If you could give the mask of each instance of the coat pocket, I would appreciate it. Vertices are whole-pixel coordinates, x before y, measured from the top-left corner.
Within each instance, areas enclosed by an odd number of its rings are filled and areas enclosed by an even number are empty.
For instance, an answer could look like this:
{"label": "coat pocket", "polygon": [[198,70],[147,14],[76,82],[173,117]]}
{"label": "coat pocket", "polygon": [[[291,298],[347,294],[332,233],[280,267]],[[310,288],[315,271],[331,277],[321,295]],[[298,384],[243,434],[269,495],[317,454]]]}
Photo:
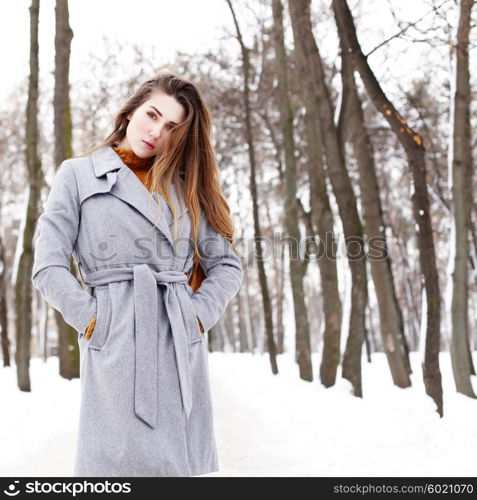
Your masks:
{"label": "coat pocket", "polygon": [[107,284],[106,285],[102,285],[95,288],[95,295],[97,302],[96,323],[88,343],[88,347],[92,349],[101,350],[108,340],[111,323],[111,308],[109,292],[109,288]]}
{"label": "coat pocket", "polygon": [[189,342],[192,343],[203,341],[205,334],[200,331],[199,322],[198,324],[197,316],[195,319],[195,325],[193,333],[192,331],[192,336]]}
{"label": "coat pocket", "polygon": [[194,318],[194,326],[192,332],[190,332],[189,341],[190,344],[200,341],[204,339],[205,334],[201,332],[197,316],[190,296],[193,292],[192,287],[188,284],[186,285],[188,300],[188,306],[189,312]]}

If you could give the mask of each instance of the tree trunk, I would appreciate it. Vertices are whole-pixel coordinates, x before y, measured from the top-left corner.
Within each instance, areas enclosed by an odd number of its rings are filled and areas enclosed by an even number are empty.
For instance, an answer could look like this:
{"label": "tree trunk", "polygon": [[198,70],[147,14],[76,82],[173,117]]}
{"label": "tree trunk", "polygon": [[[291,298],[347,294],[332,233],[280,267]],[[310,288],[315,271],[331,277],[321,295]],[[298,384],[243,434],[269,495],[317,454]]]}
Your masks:
{"label": "tree trunk", "polygon": [[258,345],[258,334],[256,326],[255,317],[255,311],[254,302],[250,293],[250,283],[249,268],[247,264],[244,270],[244,275],[243,284],[241,289],[245,288],[246,301],[247,307],[247,319],[249,327],[250,336],[249,341],[250,349],[254,353]]}
{"label": "tree trunk", "polygon": [[284,346],[284,339],[285,335],[284,328],[283,308],[284,300],[284,292],[283,294],[285,279],[285,256],[283,248],[280,247],[278,267],[276,275],[277,296],[276,315],[276,328],[277,348],[277,352],[282,355],[285,351]]}
{"label": "tree trunk", "polygon": [[223,332],[221,326],[221,321],[220,321],[211,328],[208,334],[208,351],[211,352],[217,351],[218,352],[224,352],[224,337]]}
{"label": "tree trunk", "polygon": [[[283,303],[284,297],[283,293],[284,273],[284,256],[283,245],[275,238],[277,234],[274,230],[276,223],[271,217],[270,212],[270,205],[267,200],[264,200],[264,208],[268,230],[267,235],[272,243],[271,261],[273,269],[273,276],[272,280],[274,284],[273,289],[272,307],[275,312],[275,330],[274,334],[275,338],[277,354],[282,354],[284,345],[283,310]],[[277,149],[277,143],[272,142]],[[282,150],[278,147],[277,151]]]}
{"label": "tree trunk", "polygon": [[299,218],[296,197],[297,192],[295,150],[293,116],[288,89],[287,58],[284,40],[283,21],[283,7],[280,0],[272,0],[273,20],[273,33],[275,53],[277,81],[277,102],[280,115],[280,121],[285,157],[285,217],[286,231],[291,243],[289,249],[289,267],[294,310],[296,357],[299,367],[300,378],[309,381],[313,381],[313,376],[309,327],[303,282],[305,267],[298,250],[301,242],[301,236],[299,228]]}
{"label": "tree trunk", "polygon": [[27,106],[26,129],[26,163],[28,171],[28,186],[26,192],[26,212],[24,221],[21,225],[17,251],[20,255],[15,280],[16,338],[16,346],[15,359],[17,371],[17,380],[19,389],[23,391],[31,391],[29,369],[30,357],[32,292],[31,277],[33,262],[33,249],[32,245],[38,212],[39,190],[39,181],[41,170],[41,163],[38,153],[38,126],[37,122],[38,104],[39,51],[38,42],[39,8],[39,0],[32,0],[30,8],[30,73]]}
{"label": "tree trunk", "polygon": [[245,301],[243,294],[239,290],[238,299],[238,304],[239,326],[239,352],[243,353],[245,352],[249,352],[250,350],[248,343],[248,337],[247,317]]}
{"label": "tree trunk", "polygon": [[[362,228],[357,209],[356,200],[346,166],[343,152],[339,143],[337,131],[333,119],[333,109],[325,78],[324,68],[319,50],[314,39],[310,16],[310,0],[289,0],[289,6],[294,35],[295,45],[301,44],[303,52],[306,58],[307,70],[304,76],[305,80],[312,80],[307,85],[313,85],[315,96],[314,103],[320,118],[314,127],[321,127],[327,163],[326,173],[329,177],[339,211],[346,243],[347,256],[352,278],[350,322],[348,328],[348,336],[343,361],[342,371],[343,377],[352,383],[354,396],[362,397],[361,368],[361,357],[362,345],[366,335],[365,320],[365,311],[367,299],[367,290],[366,267]],[[337,309],[337,297],[333,299],[333,328],[336,330],[341,311]],[[332,356],[336,356],[337,339],[333,337],[331,346],[335,351]],[[335,361],[331,360],[331,369]],[[332,249],[336,242],[332,241]],[[333,381],[332,376],[327,379]]]}
{"label": "tree trunk", "polygon": [[359,169],[361,201],[371,273],[375,289],[379,313],[382,342],[394,384],[400,387],[408,387],[412,384],[409,375],[412,371],[410,365],[401,309],[397,301],[391,264],[386,237],[386,229],[373,156],[373,147],[366,127],[362,105],[355,82],[352,58],[341,32],[339,30],[342,66],[341,71],[343,86],[342,104],[339,117],[339,127],[343,132],[342,136],[344,145],[345,137],[349,137]]}
{"label": "tree trunk", "polygon": [[320,381],[326,388],[335,384],[337,371],[340,361],[340,333],[342,318],[342,307],[339,293],[337,268],[334,247],[335,240],[333,224],[333,216],[326,186],[326,175],[324,165],[323,138],[321,132],[321,128],[317,125],[320,121],[320,114],[316,101],[315,84],[309,74],[308,59],[312,56],[313,48],[307,44],[315,43],[309,35],[303,36],[300,31],[303,19],[308,14],[297,5],[290,7],[292,18],[292,24],[295,40],[295,48],[294,55],[303,85],[302,90],[302,98],[306,111],[304,119],[308,165],[307,169],[310,181],[310,196],[311,220],[313,228],[312,235],[317,234],[319,238],[319,245],[318,263],[321,279],[324,321],[322,357],[320,367]]}
{"label": "tree trunk", "polygon": [[450,348],[453,373],[457,391],[470,397],[476,398],[471,382],[470,376],[473,370],[469,341],[469,311],[468,307],[469,297],[468,283],[469,275],[468,269],[469,259],[469,238],[471,226],[472,180],[472,155],[470,109],[471,94],[470,89],[469,58],[469,36],[471,28],[471,13],[473,0],[460,0],[460,16],[457,33],[457,42],[454,48],[454,63],[452,79],[454,80],[451,108],[453,115],[453,143],[449,150],[449,159],[452,196],[452,213],[450,265],[450,278],[449,283],[452,287],[451,312],[451,344]]}
{"label": "tree trunk", "polygon": [[261,290],[263,302],[263,310],[265,322],[265,331],[271,368],[273,374],[278,374],[278,368],[276,354],[276,347],[273,334],[273,320],[269,292],[264,264],[263,255],[261,229],[259,221],[258,208],[258,197],[256,179],[256,166],[252,127],[252,122],[250,102],[249,75],[250,66],[248,49],[245,47],[234,9],[230,0],[226,0],[231,12],[237,35],[237,39],[240,45],[242,56],[244,87],[243,93],[245,113],[245,130],[249,156],[250,168],[250,185],[252,200],[254,227],[254,233],[256,260],[259,276],[259,282]]}
{"label": "tree trunk", "polygon": [[49,338],[48,333],[48,314],[49,308],[48,304],[41,296],[40,292],[37,290],[37,303],[41,306],[37,308],[41,310],[39,315],[40,319],[40,323],[39,334],[43,340],[43,358],[45,362],[46,362],[50,354],[48,347]]}
{"label": "tree trunk", "polygon": [[[55,45],[55,67],[54,110],[55,156],[55,164],[60,165],[64,159],[72,156],[72,130],[69,91],[69,72],[70,50],[73,33],[69,24],[68,0],[56,0],[55,17],[56,22]],[[59,360],[60,373],[65,379],[79,378],[79,348],[77,340],[77,332],[65,322],[61,314],[55,310],[55,317],[58,328]],[[78,280],[78,271],[71,256],[70,265],[70,271]]]}
{"label": "tree trunk", "polygon": [[10,343],[8,333],[7,297],[6,267],[4,246],[1,234],[0,235],[0,311],[1,346],[3,361],[3,366],[5,367],[10,366]]}
{"label": "tree trunk", "polygon": [[429,210],[429,201],[427,191],[425,152],[422,137],[408,126],[405,119],[399,114],[386,96],[370,67],[358,41],[354,22],[346,0],[333,0],[332,3],[338,28],[344,38],[353,58],[353,66],[359,73],[369,96],[375,106],[388,122],[405,151],[408,158],[413,178],[414,190],[412,197],[413,214],[418,228],[417,239],[418,243],[421,271],[424,278],[426,305],[426,335],[425,356],[423,366],[423,372],[424,382],[427,394],[433,398],[436,403],[438,413],[442,418],[443,412],[442,385],[439,364],[440,334],[440,295],[432,228]]}
{"label": "tree trunk", "polygon": [[[284,354],[284,336],[283,311],[284,297],[283,288],[285,281],[285,254],[283,244],[276,238],[276,234],[273,229],[276,225],[271,219],[269,212],[269,204],[265,203],[268,227],[272,228],[271,236],[273,243],[274,288],[276,292],[275,311],[275,328],[276,350],[277,354]],[[283,190],[284,176],[281,157],[282,148],[280,143],[277,138],[272,124],[265,109],[261,114],[271,141],[274,147],[276,164],[279,178],[279,184],[276,189],[279,195],[283,195]]]}
{"label": "tree trunk", "polygon": [[223,321],[228,343],[230,346],[230,352],[237,352],[236,344],[236,340],[234,320],[234,304],[237,299],[235,296],[233,300],[227,307],[223,319]]}

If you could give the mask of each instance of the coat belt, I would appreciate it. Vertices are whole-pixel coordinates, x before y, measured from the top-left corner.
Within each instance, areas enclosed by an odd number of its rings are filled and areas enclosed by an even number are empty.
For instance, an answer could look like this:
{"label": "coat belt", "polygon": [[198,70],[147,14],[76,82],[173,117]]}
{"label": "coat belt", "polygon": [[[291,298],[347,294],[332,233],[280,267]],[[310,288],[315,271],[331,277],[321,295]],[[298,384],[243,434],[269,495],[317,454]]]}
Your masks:
{"label": "coat belt", "polygon": [[183,406],[186,418],[190,416],[192,405],[192,388],[189,361],[189,341],[188,330],[192,332],[197,320],[192,310],[184,305],[190,299],[185,286],[188,281],[187,274],[179,271],[155,271],[147,264],[141,264],[131,267],[102,269],[88,274],[84,277],[85,284],[91,288],[117,281],[134,280],[135,342],[135,388],[134,403],[136,415],[154,429],[156,425],[158,385],[158,330],[161,326],[158,321],[157,284],[164,287],[164,303],[172,332]]}

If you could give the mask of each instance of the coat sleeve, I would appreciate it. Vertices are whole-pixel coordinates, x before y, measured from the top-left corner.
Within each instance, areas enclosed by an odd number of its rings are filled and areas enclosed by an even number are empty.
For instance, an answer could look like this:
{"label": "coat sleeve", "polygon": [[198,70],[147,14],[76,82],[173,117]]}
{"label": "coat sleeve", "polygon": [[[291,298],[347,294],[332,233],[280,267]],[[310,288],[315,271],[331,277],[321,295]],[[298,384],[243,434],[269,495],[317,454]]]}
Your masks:
{"label": "coat sleeve", "polygon": [[243,275],[243,270],[241,262],[227,238],[214,230],[203,212],[201,212],[199,227],[198,244],[201,257],[201,263],[206,275],[199,288],[190,296],[197,316],[205,331],[209,331],[220,319],[229,303],[237,294],[241,286]]}
{"label": "coat sleeve", "polygon": [[34,244],[34,259],[31,280],[33,285],[50,305],[61,313],[65,322],[83,334],[90,321],[96,314],[96,298],[82,288],[79,282],[70,271],[70,261],[77,239],[80,216],[80,210],[77,186],[72,164],[65,160],[60,166],[55,176],[46,204],[44,212],[39,217],[33,240]]}

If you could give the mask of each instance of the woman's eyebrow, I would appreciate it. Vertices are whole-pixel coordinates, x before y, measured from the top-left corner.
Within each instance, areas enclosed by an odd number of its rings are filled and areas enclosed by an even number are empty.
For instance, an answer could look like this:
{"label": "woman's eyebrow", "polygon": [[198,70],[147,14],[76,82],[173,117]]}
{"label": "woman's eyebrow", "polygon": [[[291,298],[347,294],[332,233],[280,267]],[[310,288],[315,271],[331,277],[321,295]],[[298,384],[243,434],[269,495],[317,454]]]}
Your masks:
{"label": "woman's eyebrow", "polygon": [[[162,117],[163,116],[161,112],[155,107],[151,105],[149,106],[154,109],[159,115],[160,116]],[[172,123],[174,125],[179,125],[175,122],[169,122]]]}

